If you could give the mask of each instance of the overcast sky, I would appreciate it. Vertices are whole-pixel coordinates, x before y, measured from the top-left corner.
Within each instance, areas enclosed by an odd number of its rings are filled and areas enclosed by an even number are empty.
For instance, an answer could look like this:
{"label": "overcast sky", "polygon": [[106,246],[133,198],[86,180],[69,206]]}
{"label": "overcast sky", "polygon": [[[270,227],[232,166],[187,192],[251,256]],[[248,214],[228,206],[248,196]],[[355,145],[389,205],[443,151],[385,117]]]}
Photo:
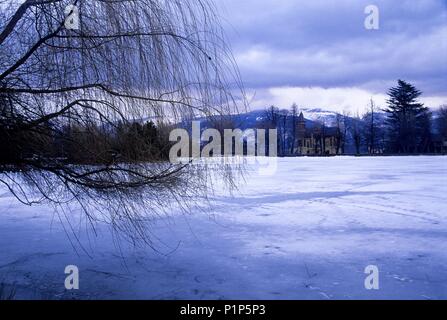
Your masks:
{"label": "overcast sky", "polygon": [[[384,104],[386,90],[400,78],[411,82],[424,92],[423,101],[432,108],[447,103],[447,0],[228,0],[216,0],[223,18],[223,22],[247,90],[253,97],[252,108],[261,108],[274,104],[280,107],[288,107],[294,102],[303,107],[319,107],[340,111],[346,109],[363,111],[371,96],[380,104]],[[372,4],[380,9],[380,30],[368,30],[364,27],[365,7]]]}

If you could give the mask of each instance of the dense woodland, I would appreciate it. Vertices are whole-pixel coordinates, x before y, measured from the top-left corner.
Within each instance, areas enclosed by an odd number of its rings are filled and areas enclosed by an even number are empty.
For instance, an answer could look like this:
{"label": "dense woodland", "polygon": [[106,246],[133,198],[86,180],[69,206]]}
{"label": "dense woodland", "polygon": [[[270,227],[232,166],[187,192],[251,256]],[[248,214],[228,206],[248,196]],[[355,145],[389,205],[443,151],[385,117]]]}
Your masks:
{"label": "dense woodland", "polygon": [[152,121],[144,122],[124,122],[120,121],[112,125],[105,125],[92,122],[87,124],[75,123],[68,123],[59,125],[50,121],[42,123],[28,130],[23,130],[27,123],[19,114],[12,115],[13,109],[8,109],[3,106],[0,112],[0,134],[2,138],[0,142],[0,165],[8,166],[13,170],[19,170],[23,166],[32,163],[44,162],[49,160],[64,163],[82,165],[98,165],[102,164],[111,165],[119,163],[124,163],[164,161],[168,160],[170,143],[166,140],[167,135],[161,133],[163,129],[159,129]]}

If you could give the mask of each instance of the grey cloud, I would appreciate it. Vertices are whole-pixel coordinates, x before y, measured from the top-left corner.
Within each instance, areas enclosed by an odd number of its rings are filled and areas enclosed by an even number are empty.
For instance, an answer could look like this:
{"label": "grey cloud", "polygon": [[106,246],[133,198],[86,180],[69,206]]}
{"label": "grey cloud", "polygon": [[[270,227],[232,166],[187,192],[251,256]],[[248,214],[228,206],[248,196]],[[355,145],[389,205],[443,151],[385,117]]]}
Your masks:
{"label": "grey cloud", "polygon": [[[333,87],[351,86],[366,87],[373,90],[381,90],[392,81],[402,78],[419,83],[425,92],[432,94],[446,94],[447,80],[447,6],[445,0],[394,1],[348,0],[329,1],[269,0],[220,0],[226,20],[224,22],[247,87],[266,88],[278,86],[310,86]],[[373,3],[379,7],[381,16],[381,28],[377,31],[366,31],[363,26],[365,17],[364,8]]]}

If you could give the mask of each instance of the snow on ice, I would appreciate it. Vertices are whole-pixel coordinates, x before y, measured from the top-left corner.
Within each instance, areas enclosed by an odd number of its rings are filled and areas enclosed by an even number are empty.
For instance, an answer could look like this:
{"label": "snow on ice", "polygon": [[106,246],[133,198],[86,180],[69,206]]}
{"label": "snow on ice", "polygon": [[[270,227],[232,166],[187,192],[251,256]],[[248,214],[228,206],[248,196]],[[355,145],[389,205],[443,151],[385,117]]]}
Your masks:
{"label": "snow on ice", "polygon": [[[16,290],[16,298],[47,299],[375,299],[447,299],[447,162],[445,157],[416,157],[376,157],[298,158],[278,159],[278,172],[272,177],[258,175],[256,167],[250,167],[245,183],[233,196],[217,191],[210,210],[186,216],[175,212],[154,222],[152,226],[155,251],[149,248],[134,248],[124,243],[114,243],[107,226],[99,226],[97,236],[85,231],[85,224],[79,224],[79,239],[86,251],[70,243],[61,223],[50,207],[40,206],[27,207],[20,204],[4,189],[0,189],[0,283]],[[64,270],[67,265],[79,266],[79,290],[67,291],[64,287]],[[365,290],[365,267],[378,266],[380,290]]]}

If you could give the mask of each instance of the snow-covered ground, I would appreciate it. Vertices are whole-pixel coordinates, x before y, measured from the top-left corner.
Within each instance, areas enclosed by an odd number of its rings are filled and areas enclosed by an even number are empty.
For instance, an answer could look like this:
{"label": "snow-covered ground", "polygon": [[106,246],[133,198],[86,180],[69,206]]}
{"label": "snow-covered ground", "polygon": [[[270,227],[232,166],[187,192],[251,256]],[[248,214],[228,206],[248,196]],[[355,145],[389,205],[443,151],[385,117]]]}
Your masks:
{"label": "snow-covered ground", "polygon": [[[185,216],[174,212],[168,217],[158,219],[152,226],[158,252],[149,249],[134,249],[124,243],[118,251],[106,227],[100,228],[98,236],[89,238],[81,231],[81,240],[89,255],[81,251],[77,254],[68,240],[62,226],[49,207],[26,207],[17,203],[4,188],[0,192],[0,281],[16,288],[16,298],[58,299],[73,298],[96,299],[348,299],[447,299],[447,157],[396,157],[362,158],[339,157],[335,158],[301,158],[279,159],[278,172],[272,177],[259,176],[253,166],[245,184],[233,197],[220,193],[209,212]],[[80,272],[80,290],[68,293],[64,288],[64,268],[68,265],[78,265]],[[369,265],[377,265],[380,272],[380,290],[366,290],[364,268]]]}

